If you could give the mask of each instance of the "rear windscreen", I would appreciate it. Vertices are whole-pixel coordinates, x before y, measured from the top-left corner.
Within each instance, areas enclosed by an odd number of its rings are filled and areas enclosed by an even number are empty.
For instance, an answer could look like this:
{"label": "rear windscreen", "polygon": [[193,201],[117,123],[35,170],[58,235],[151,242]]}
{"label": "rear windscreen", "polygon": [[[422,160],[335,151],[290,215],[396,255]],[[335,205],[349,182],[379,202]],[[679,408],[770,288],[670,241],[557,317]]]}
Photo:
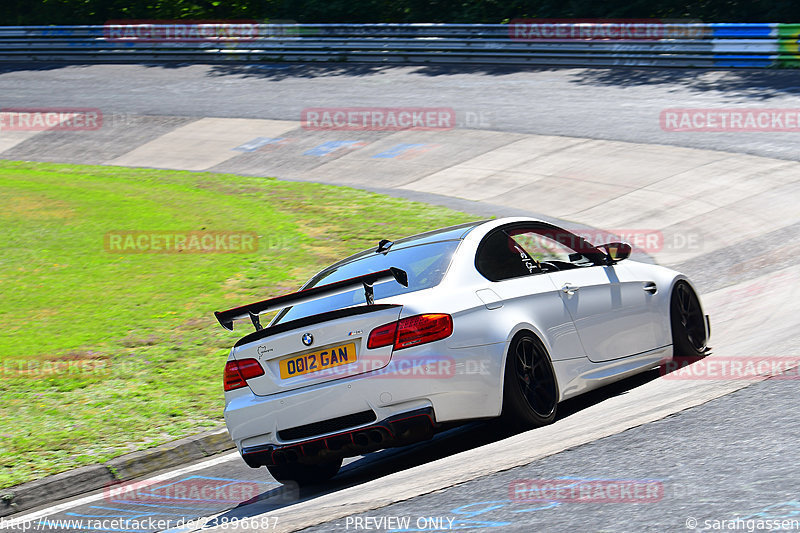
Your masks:
{"label": "rear windscreen", "polygon": [[[385,254],[370,252],[363,254],[352,261],[334,268],[326,269],[313,278],[304,289],[335,282],[394,267],[404,270],[408,275],[408,287],[404,287],[395,281],[388,281],[374,285],[374,296],[375,300],[432,287],[440,283],[449,265],[460,240],[449,240],[391,249]],[[366,303],[364,290],[360,288],[294,306],[281,312],[273,323],[274,324],[338,309]]]}

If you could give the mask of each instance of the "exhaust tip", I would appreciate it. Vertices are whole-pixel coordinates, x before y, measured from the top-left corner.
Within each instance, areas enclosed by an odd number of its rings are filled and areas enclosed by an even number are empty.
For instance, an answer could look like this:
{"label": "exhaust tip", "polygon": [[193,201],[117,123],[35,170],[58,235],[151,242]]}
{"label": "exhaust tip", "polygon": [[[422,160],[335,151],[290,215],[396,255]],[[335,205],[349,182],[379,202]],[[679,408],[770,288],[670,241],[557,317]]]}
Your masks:
{"label": "exhaust tip", "polygon": [[354,435],[353,440],[356,445],[361,446],[367,446],[369,443],[369,438],[366,433],[362,432]]}
{"label": "exhaust tip", "polygon": [[296,451],[294,450],[287,450],[285,453],[287,462],[293,462],[298,460],[298,455]]}
{"label": "exhaust tip", "polygon": [[281,451],[277,451],[273,453],[272,457],[274,464],[285,464],[288,462],[287,459],[285,452]]}
{"label": "exhaust tip", "polygon": [[369,437],[370,441],[376,444],[377,444],[381,443],[384,439],[383,433],[376,429],[375,430],[371,430],[369,433]]}

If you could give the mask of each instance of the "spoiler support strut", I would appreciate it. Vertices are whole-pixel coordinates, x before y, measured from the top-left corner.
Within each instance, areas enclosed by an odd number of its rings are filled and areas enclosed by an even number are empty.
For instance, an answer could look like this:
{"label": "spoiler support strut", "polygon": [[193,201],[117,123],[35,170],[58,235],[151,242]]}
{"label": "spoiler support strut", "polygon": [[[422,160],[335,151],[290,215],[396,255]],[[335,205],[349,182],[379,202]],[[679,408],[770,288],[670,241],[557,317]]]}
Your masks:
{"label": "spoiler support strut", "polygon": [[363,282],[363,284],[365,295],[365,300],[367,305],[374,305],[374,290],[372,285],[367,283],[368,282]]}
{"label": "spoiler support strut", "polygon": [[256,331],[259,331],[263,329],[262,324],[261,326],[259,315],[251,312],[249,314],[252,323]]}

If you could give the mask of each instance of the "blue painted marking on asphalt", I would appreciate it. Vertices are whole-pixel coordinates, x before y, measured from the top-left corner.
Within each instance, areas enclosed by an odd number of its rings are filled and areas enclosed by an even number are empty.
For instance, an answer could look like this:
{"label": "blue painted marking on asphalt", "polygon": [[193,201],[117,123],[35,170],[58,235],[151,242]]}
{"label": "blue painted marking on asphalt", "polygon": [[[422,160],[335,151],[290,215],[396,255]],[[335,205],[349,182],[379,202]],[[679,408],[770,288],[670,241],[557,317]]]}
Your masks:
{"label": "blue painted marking on asphalt", "polygon": [[90,514],[71,512],[65,512],[64,514],[68,516],[83,518],[101,519],[110,518],[125,518],[136,519],[149,516],[154,516],[161,513],[133,514],[124,513],[122,514]]}
{"label": "blue painted marking on asphalt", "polygon": [[510,512],[514,513],[526,513],[540,511],[549,509],[557,507],[560,505],[560,502],[554,501],[547,501],[542,503],[542,505],[536,507],[532,507],[524,509],[514,510]]}
{"label": "blue painted marking on asphalt", "polygon": [[[150,491],[151,492],[169,487],[188,481],[192,479],[202,479],[216,481],[229,481],[234,483],[243,481],[221,478],[217,478],[201,476],[192,475],[166,484],[151,488]],[[220,487],[214,487],[215,490]],[[225,484],[230,485],[231,483]]]}
{"label": "blue painted marking on asphalt", "polygon": [[167,501],[191,502],[212,503],[235,503],[234,501],[228,500],[221,500],[218,498],[205,499],[201,498],[175,497],[176,496],[163,496],[156,494],[152,493],[148,494],[143,492],[143,495],[156,497],[162,500]]}
{"label": "blue painted marking on asphalt", "polygon": [[780,520],[792,519],[797,520],[797,517],[800,516],[800,502],[796,501],[788,501],[770,505],[760,511],[749,516],[743,519]]}
{"label": "blue painted marking on asphalt", "polygon": [[[218,499],[186,498],[160,494],[156,492],[188,481],[199,480],[223,482],[211,488],[216,491],[235,485],[243,483],[263,485],[265,490],[268,486],[281,485],[274,481],[252,481],[239,479],[192,475],[155,487],[146,492],[138,491],[137,496],[157,498],[165,503],[149,503],[121,500],[109,500],[110,505],[92,505],[87,508],[101,511],[112,511],[113,513],[96,514],[88,512],[84,513],[71,511],[63,513],[67,516],[90,520],[100,520],[119,519],[132,521],[136,520],[140,521],[159,516],[170,516],[187,517],[186,510],[195,513],[203,507],[186,507],[172,504],[183,501],[209,503],[224,503]],[[59,524],[62,529],[85,530],[90,530],[126,533],[143,533],[150,530],[111,528],[81,527],[74,525]],[[169,530],[175,532],[186,531],[186,527]],[[113,506],[114,504],[133,507],[127,508]]]}
{"label": "blue painted marking on asphalt", "polygon": [[56,520],[49,520],[40,524],[44,526],[49,526],[53,528],[57,526],[61,529],[83,530],[92,531],[106,531],[124,533],[150,533],[151,530],[139,529],[104,528],[90,527],[79,527],[75,525],[65,525]]}
{"label": "blue painted marking on asphalt", "polygon": [[372,158],[379,158],[383,159],[394,158],[411,150],[419,149],[429,145],[423,144],[419,144],[401,143],[403,144],[398,144],[387,150],[378,154],[373,156]]}
{"label": "blue painted marking on asphalt", "polygon": [[[96,505],[93,505],[88,508],[107,510],[117,511],[122,512],[128,514],[133,514],[138,510],[123,509],[112,507]],[[147,516],[155,514],[161,514],[157,513],[150,512],[142,515],[143,516]],[[175,514],[174,512],[169,514]]]}
{"label": "blue painted marking on asphalt", "polygon": [[[505,500],[479,501],[464,505],[451,510],[450,512],[454,514],[463,515],[471,518],[472,517],[480,515],[490,511],[504,507],[511,501],[507,499]],[[483,504],[490,504],[490,506],[476,511],[465,511],[465,509],[478,505],[482,505]]]}
{"label": "blue painted marking on asphalt", "polygon": [[638,478],[634,480],[626,478],[589,477],[561,476],[551,478],[554,480],[558,480],[573,481],[577,484],[594,481],[611,482],[617,482],[634,481],[642,483],[647,482],[663,482],[663,479],[651,478]]}
{"label": "blue painted marking on asphalt", "polygon": [[278,138],[256,137],[256,138],[232,149],[236,151],[247,152],[251,152],[256,150],[264,146],[274,144],[280,143],[286,140],[285,138]]}
{"label": "blue painted marking on asphalt", "polygon": [[153,487],[148,490],[137,490],[134,498],[151,499],[164,503],[145,503],[132,498],[128,501],[124,498],[117,498],[109,501],[116,504],[145,505],[156,507],[167,507],[173,509],[189,509],[196,510],[196,508],[184,507],[177,507],[171,503],[173,502],[224,503],[236,503],[241,500],[222,500],[218,497],[204,498],[191,497],[191,486],[185,492],[189,492],[190,496],[179,496],[172,494],[164,494],[159,492],[192,480],[204,480],[225,482],[213,487],[207,487],[209,491],[218,492],[224,489],[238,484],[257,485],[263,485],[258,490],[268,490],[273,486],[280,486],[280,483],[273,481],[257,481],[193,475],[161,485]]}
{"label": "blue painted marking on asphalt", "polygon": [[123,510],[119,509],[107,508],[100,506],[91,506],[91,508],[98,509],[105,509],[118,511],[120,514],[111,515],[107,513],[103,514],[88,514],[73,512],[64,512],[65,515],[83,518],[109,518],[111,517],[116,518],[139,519],[145,517],[154,516],[164,514],[173,514],[177,515],[183,513],[170,513],[158,512],[138,513],[134,511]]}
{"label": "blue painted marking on asphalt", "polygon": [[[485,521],[460,520],[456,520],[452,523],[452,527],[454,530],[477,529],[484,528],[503,527],[512,525],[512,522]],[[442,523],[442,529],[435,529],[427,525],[427,521],[425,526],[415,528],[387,530],[387,533],[409,533],[425,531],[429,531],[446,530],[450,528],[450,523]]]}
{"label": "blue painted marking on asphalt", "polygon": [[[175,512],[171,512],[163,511],[157,510],[159,511],[153,511],[146,513],[140,511],[141,514],[134,516],[146,516],[167,515],[171,515],[182,516],[186,513]],[[91,508],[119,511],[131,515],[132,515],[138,510],[117,509],[109,507],[99,506],[91,506]],[[177,508],[173,506],[161,506],[166,507],[177,510]],[[197,511],[197,508],[193,508],[192,511]]]}
{"label": "blue painted marking on asphalt", "polygon": [[[491,520],[474,520],[472,519],[499,509],[516,514],[537,512],[555,508],[561,505],[561,502],[543,499],[531,507],[520,509],[505,509],[506,507],[526,503],[535,503],[533,502],[517,502],[510,499],[472,502],[449,510],[449,515],[457,515],[452,527],[459,530],[505,527],[514,524],[510,522]],[[553,479],[570,482],[563,488],[579,486],[584,483],[594,481],[629,481],[624,479],[612,480],[605,478],[592,478],[568,476],[561,476]],[[392,530],[392,533],[406,533],[430,530],[430,527],[418,527],[417,528],[401,529]],[[779,505],[797,505],[796,513],[800,515],[800,502],[787,502]],[[664,480],[656,479],[643,479],[638,481],[658,482]]]}
{"label": "blue painted marking on asphalt", "polygon": [[[447,518],[455,514],[454,521],[452,527],[458,530],[491,528],[506,527],[511,525],[515,522],[491,520],[474,520],[474,518],[489,512],[504,508],[513,503],[509,498],[504,500],[478,501],[451,509],[445,516]],[[511,511],[517,513],[541,511],[557,507],[560,502],[547,502],[540,506],[519,510]],[[419,526],[415,528],[391,530],[391,533],[406,533],[422,531],[431,531],[430,527],[421,527]],[[481,506],[476,509],[475,506]]]}
{"label": "blue painted marking on asphalt", "polygon": [[246,480],[230,478],[211,477],[205,476],[194,475],[181,479],[183,480],[176,481],[166,485],[159,486],[159,488],[164,487],[178,483],[182,481],[193,479],[201,479],[217,481],[226,481],[231,482],[222,486],[226,486],[237,483],[251,483],[255,484],[276,485],[280,485],[280,483],[273,481]]}
{"label": "blue painted marking on asphalt", "polygon": [[203,479],[219,481],[232,481],[236,482],[245,481],[243,480],[228,478],[213,477],[196,475],[192,475],[185,478],[184,477],[185,480],[192,479]]}
{"label": "blue painted marking on asphalt", "polygon": [[458,529],[469,529],[492,528],[509,526],[513,524],[512,522],[496,521],[461,520],[457,520],[452,524]]}
{"label": "blue painted marking on asphalt", "polygon": [[344,141],[329,141],[319,145],[303,153],[303,155],[315,156],[320,157],[326,156],[342,148],[356,148],[367,145],[367,143],[361,141],[349,140]]}
{"label": "blue painted marking on asphalt", "polygon": [[171,504],[157,504],[136,502],[132,502],[121,500],[112,500],[111,503],[123,503],[127,505],[134,505],[138,506],[159,508],[160,507],[165,507],[171,509],[179,509],[193,511],[197,511],[199,507],[184,507],[178,506]]}
{"label": "blue painted marking on asphalt", "polygon": [[108,514],[86,514],[70,512],[66,512],[65,515],[84,519],[96,519],[100,520],[105,519],[124,519],[137,520],[143,518],[141,517],[154,516],[161,513],[153,513],[145,515],[128,515],[120,514],[122,515]]}

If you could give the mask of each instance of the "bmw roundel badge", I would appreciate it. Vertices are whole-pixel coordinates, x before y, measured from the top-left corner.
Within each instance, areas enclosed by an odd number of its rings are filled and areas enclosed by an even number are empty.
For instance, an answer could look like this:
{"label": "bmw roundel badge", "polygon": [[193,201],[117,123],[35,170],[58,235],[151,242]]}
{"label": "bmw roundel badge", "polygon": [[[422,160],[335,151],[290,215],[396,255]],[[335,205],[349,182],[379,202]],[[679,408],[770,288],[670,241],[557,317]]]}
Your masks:
{"label": "bmw roundel badge", "polygon": [[313,339],[314,341],[313,335],[310,333],[305,333],[302,337],[302,343],[306,346],[311,346],[313,343]]}

